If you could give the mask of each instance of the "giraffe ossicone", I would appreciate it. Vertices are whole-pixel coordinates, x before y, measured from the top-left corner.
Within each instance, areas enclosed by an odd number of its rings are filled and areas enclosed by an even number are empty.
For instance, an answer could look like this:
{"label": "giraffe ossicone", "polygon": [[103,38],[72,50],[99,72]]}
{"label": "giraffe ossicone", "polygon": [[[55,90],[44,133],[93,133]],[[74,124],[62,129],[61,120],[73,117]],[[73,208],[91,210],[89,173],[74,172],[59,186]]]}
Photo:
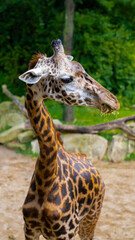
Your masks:
{"label": "giraffe ossicone", "polygon": [[93,240],[95,227],[101,211],[105,188],[103,181],[98,171],[91,163],[84,154],[68,153],[63,147],[54,127],[52,119],[44,105],[43,100],[47,98],[51,99],[72,105],[83,105],[97,108],[104,112],[111,112],[119,109],[119,103],[116,97],[87,74],[81,64],[75,61],[72,61],[72,57],[65,55],[61,39],[51,41],[54,54],[51,58],[41,54],[35,56],[29,65],[29,70],[22,74],[19,79],[27,83],[26,106],[31,123],[35,131],[39,143],[40,153],[36,163],[35,168],[27,195],[23,207],[23,215],[25,223],[24,228],[25,236],[25,240],[39,240],[40,235],[43,235],[45,239],[52,240],[75,240],[75,235],[79,234],[81,240]]}

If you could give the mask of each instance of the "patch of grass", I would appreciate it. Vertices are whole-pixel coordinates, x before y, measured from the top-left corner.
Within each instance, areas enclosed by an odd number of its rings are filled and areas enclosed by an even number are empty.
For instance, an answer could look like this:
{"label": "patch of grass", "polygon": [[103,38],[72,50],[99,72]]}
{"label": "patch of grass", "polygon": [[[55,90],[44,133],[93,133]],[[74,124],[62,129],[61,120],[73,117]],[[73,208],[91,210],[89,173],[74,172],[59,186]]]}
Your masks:
{"label": "patch of grass", "polygon": [[0,134],[6,131],[7,129],[8,131],[11,127],[8,126],[4,129],[0,130]]}
{"label": "patch of grass", "polygon": [[135,152],[133,152],[128,156],[126,156],[125,161],[135,161]]}
{"label": "patch of grass", "polygon": [[[129,107],[124,107],[122,103],[122,106],[119,111],[116,112],[111,114],[104,114],[99,111],[99,110],[88,107],[82,106],[76,106],[74,107],[75,111],[75,120],[74,124],[76,125],[83,126],[88,126],[103,123],[116,120],[123,117],[130,116],[135,114],[135,109],[133,109]],[[48,110],[52,117],[53,118],[58,119],[61,121],[62,121],[62,117],[63,111],[62,103],[51,101],[53,100],[47,100],[46,99],[45,104]]]}
{"label": "patch of grass", "polygon": [[111,141],[113,136],[119,134],[123,132],[122,130],[116,129],[112,129],[114,130],[110,130],[104,131],[98,134],[101,136],[105,138],[109,141]]}
{"label": "patch of grass", "polygon": [[[130,116],[135,114],[135,109],[133,109],[130,107],[125,106],[123,102],[122,101],[120,110],[114,113],[110,114],[104,114],[99,111],[99,110],[88,107],[82,106],[76,106],[74,107],[75,115],[75,119],[74,123],[70,123],[72,124],[80,126],[89,126],[103,123],[116,120],[123,117]],[[53,118],[58,119],[64,123],[66,124],[66,123],[62,121],[63,108],[61,103],[52,101],[51,100],[47,100],[46,102],[45,100],[45,106],[46,104],[48,110],[52,117]],[[121,133],[123,131],[116,129],[112,130],[105,131],[100,133],[100,135],[104,137],[109,141],[111,140],[113,135]]]}
{"label": "patch of grass", "polygon": [[125,116],[130,116],[135,114],[135,110],[130,108],[125,107],[122,108],[118,111],[114,113],[110,114],[104,114],[99,111],[99,110],[86,107],[82,107],[76,106],[75,109],[75,115],[77,120],[76,120],[75,124],[80,125],[93,125],[107,122],[116,120],[120,118],[127,117]]}
{"label": "patch of grass", "polygon": [[22,150],[18,148],[15,149],[16,154],[17,153],[20,153],[24,155],[25,156],[30,155],[31,158],[38,158],[39,154],[37,153],[33,153],[31,149],[31,145],[30,142],[26,144],[26,150]]}
{"label": "patch of grass", "polygon": [[44,103],[48,110],[50,114],[53,119],[60,119],[58,120],[62,121],[62,116],[63,112],[62,103],[58,102],[57,102],[50,100],[49,101],[48,99],[44,101]]}
{"label": "patch of grass", "polygon": [[109,159],[107,155],[106,156],[104,159],[106,162],[109,162]]}

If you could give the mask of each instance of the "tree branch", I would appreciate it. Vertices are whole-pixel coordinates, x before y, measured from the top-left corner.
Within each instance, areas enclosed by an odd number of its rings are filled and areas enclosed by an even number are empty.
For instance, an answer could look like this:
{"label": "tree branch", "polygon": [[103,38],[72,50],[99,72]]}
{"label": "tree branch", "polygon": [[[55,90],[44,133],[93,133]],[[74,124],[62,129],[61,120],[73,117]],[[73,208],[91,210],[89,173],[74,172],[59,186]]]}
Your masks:
{"label": "tree branch", "polygon": [[8,96],[19,109],[25,116],[26,117],[28,118],[28,116],[26,108],[24,107],[23,106],[15,96],[8,90],[6,85],[2,85],[2,90],[4,94]]}
{"label": "tree branch", "polygon": [[72,133],[97,133],[108,130],[117,129],[123,130],[124,132],[133,137],[135,137],[135,131],[126,125],[125,122],[133,120],[135,120],[135,115],[131,115],[133,116],[123,118],[113,121],[101,124],[99,124],[91,126],[85,127],[69,125],[60,125],[60,124],[55,126],[58,131]]}
{"label": "tree branch", "polygon": [[[55,124],[55,127],[57,131],[68,133],[98,133],[103,131],[115,129],[119,129],[123,131],[127,134],[129,138],[135,138],[135,131],[126,125],[126,122],[133,120],[135,121],[135,115],[131,115],[133,116],[125,117],[114,121],[106,122],[108,123],[99,124],[91,126],[86,127],[70,125],[59,124]],[[14,95],[8,90],[6,85],[3,85],[2,87],[3,93],[5,93],[9,98],[13,100],[13,102],[28,119],[28,115],[26,110]],[[26,124],[25,125],[26,129],[33,129],[29,120],[26,120]]]}

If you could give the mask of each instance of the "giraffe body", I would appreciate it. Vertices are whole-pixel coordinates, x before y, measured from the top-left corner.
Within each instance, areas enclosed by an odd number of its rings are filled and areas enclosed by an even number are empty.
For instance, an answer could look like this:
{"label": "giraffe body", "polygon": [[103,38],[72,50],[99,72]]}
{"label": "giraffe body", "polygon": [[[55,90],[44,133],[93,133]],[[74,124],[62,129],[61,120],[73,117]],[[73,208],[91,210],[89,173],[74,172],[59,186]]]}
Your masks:
{"label": "giraffe body", "polygon": [[93,239],[95,226],[101,210],[104,194],[104,184],[98,171],[92,165],[84,154],[69,153],[65,151],[54,128],[53,122],[48,112],[43,103],[43,98],[49,98],[73,105],[83,105],[96,107],[105,112],[110,112],[115,109],[119,109],[119,104],[115,96],[105,89],[87,74],[83,68],[79,63],[72,61],[72,57],[64,55],[64,50],[60,40],[52,41],[52,46],[55,54],[49,58],[43,55],[38,56],[34,60],[30,62],[30,69],[19,78],[27,83],[26,107],[33,127],[37,135],[40,148],[40,153],[36,164],[35,169],[23,207],[23,213],[25,224],[25,240],[38,240],[41,234],[48,240],[73,240],[78,233],[81,239],[86,240]]}

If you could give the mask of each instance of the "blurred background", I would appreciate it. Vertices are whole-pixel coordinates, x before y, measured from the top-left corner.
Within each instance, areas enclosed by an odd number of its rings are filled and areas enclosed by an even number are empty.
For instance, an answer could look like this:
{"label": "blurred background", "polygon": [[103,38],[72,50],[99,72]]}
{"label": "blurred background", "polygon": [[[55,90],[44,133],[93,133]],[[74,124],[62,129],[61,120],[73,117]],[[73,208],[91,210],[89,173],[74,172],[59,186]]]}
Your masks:
{"label": "blurred background", "polygon": [[[51,0],[1,0],[0,9],[0,81],[1,85],[6,84],[9,90],[14,94],[20,96],[25,95],[26,91],[26,87],[24,83],[18,80],[18,76],[22,73],[27,70],[29,61],[34,53],[46,53],[48,57],[52,55],[51,42],[54,39],[60,38],[63,42],[67,52],[72,54],[75,60],[80,62],[88,73],[105,87],[118,97],[121,104],[121,109],[118,114],[107,116],[101,116],[101,113],[97,110],[80,107],[75,107],[73,120],[79,125],[89,125],[122,117],[132,115],[135,111],[132,107],[135,103],[135,15],[135,0],[71,0],[67,1]],[[59,103],[48,101],[46,103],[52,116],[64,121],[63,106]],[[66,37],[66,24],[69,24],[68,29],[70,36],[70,50],[66,45],[67,40]],[[7,99],[0,89],[0,102]],[[68,9],[65,7],[67,2],[70,4]],[[89,115],[92,111],[93,117],[90,119]],[[67,20],[67,13],[69,17]],[[55,110],[57,106],[58,111]]]}

